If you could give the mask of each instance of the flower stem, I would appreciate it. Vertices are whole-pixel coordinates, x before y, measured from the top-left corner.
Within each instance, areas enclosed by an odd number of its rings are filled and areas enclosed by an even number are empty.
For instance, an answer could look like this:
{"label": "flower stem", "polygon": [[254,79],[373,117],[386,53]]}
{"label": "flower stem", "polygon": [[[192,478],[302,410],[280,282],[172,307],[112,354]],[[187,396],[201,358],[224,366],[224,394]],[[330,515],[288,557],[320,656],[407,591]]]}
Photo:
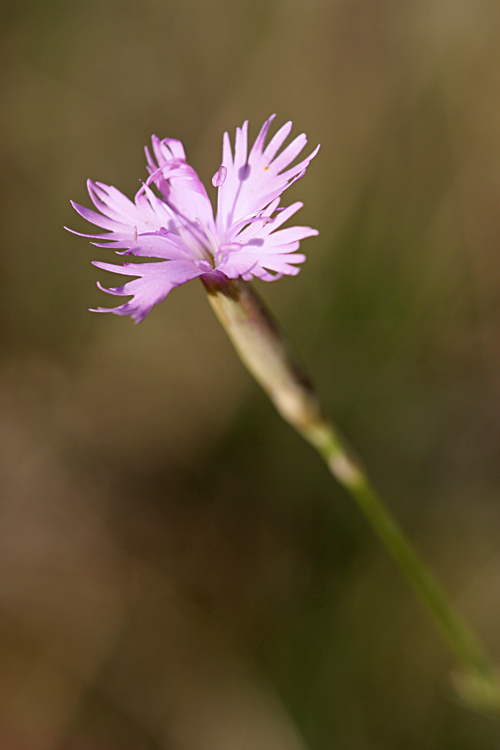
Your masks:
{"label": "flower stem", "polygon": [[360,462],[324,413],[314,387],[271,315],[250,285],[240,280],[230,281],[208,277],[203,279],[211,306],[225,329],[244,364],[270,397],[280,414],[323,458],[332,474],[356,502],[400,570],[424,603],[463,669],[454,680],[455,688],[465,702],[479,710],[500,712],[500,682],[498,674],[489,657],[478,640],[415,551],[371,484]]}
{"label": "flower stem", "polygon": [[500,712],[500,682],[498,673],[478,639],[448,598],[435,578],[420,558],[371,484],[369,479],[359,463],[344,446],[342,440],[329,424],[323,441],[314,445],[326,462],[331,472],[357,503],[394,561],[429,611],[439,629],[464,671],[453,675],[454,687],[466,703],[480,710],[491,712]]}

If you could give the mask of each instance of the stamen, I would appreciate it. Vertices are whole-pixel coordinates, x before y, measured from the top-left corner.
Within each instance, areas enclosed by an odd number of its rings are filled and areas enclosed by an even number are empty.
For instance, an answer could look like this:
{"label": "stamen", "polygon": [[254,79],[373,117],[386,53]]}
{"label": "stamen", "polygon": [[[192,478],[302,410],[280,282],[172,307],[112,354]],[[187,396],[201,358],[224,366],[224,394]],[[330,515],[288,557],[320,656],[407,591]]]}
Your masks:
{"label": "stamen", "polygon": [[223,165],[221,165],[218,171],[214,174],[212,178],[212,182],[213,186],[217,188],[221,187],[224,183],[226,179],[227,173],[227,168]]}
{"label": "stamen", "polygon": [[216,266],[220,265],[226,255],[232,252],[236,252],[240,250],[242,246],[240,243],[226,243],[221,245],[220,249],[215,253],[214,260]]}
{"label": "stamen", "polygon": [[206,226],[198,219],[196,219],[196,222],[200,228],[202,232],[208,240],[211,247],[206,249],[211,253],[211,256],[215,256],[218,250],[218,245],[214,236],[210,229]]}
{"label": "stamen", "polygon": [[203,260],[199,260],[195,261],[195,264],[198,269],[208,273],[212,272],[214,270],[212,264],[207,260],[201,259]]}

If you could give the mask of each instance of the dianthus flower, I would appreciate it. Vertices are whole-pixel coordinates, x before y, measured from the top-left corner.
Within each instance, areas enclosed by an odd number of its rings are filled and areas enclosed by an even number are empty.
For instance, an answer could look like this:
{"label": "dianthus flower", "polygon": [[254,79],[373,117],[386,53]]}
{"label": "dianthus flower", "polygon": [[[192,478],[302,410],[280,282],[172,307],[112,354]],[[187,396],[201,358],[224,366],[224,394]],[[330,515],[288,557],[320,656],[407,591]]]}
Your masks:
{"label": "dianthus flower", "polygon": [[98,308],[93,312],[111,312],[118,315],[129,315],[137,322],[142,321],[156,304],[162,301],[172,289],[196,277],[213,277],[221,281],[240,277],[246,281],[256,277],[266,281],[297,274],[305,256],[297,252],[300,240],[318,234],[317,230],[302,225],[278,229],[304,205],[298,201],[285,208],[279,208],[280,197],[286,188],[302,177],[319,147],[300,163],[290,166],[308,142],[304,133],[300,135],[278,154],[290,132],[293,123],[284,124],[265,146],[266,139],[274,114],[263,125],[248,154],[248,121],[236,130],[234,158],[228,133],[224,133],[222,163],[211,182],[219,189],[216,219],[206,191],[195,170],[187,163],[182,143],[176,139],[152,137],[152,153],[146,148],[148,178],[137,193],[133,202],[114,187],[88,180],[89,194],[99,213],[74,203],[73,207],[86,220],[107,231],[103,234],[78,234],[100,241],[93,243],[100,247],[110,247],[124,255],[161,259],[155,262],[113,264],[95,261],[94,265],[105,270],[137,278],[119,287],[107,289],[98,284],[100,290],[119,296],[132,296],[130,300],[115,308]]}

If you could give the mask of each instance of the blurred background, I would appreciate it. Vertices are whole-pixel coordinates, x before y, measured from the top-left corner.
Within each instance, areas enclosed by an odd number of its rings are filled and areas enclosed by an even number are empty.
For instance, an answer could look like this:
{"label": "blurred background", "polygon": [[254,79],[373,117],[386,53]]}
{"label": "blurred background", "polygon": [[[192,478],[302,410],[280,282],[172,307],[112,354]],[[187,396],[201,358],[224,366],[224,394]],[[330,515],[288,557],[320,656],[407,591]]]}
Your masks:
{"label": "blurred background", "polygon": [[139,326],[120,317],[91,315],[86,308],[111,302],[94,285],[114,280],[89,264],[112,255],[62,230],[62,225],[89,231],[69,205],[70,198],[89,206],[84,181],[91,176],[133,196],[146,174],[143,148],[153,134],[182,138],[190,161],[207,185],[220,163],[222,133],[250,119],[251,139],[272,111],[323,148],[304,179],[290,190],[284,202],[305,201],[299,222],[320,228],[321,236],[302,242],[309,259],[298,278],[257,286],[306,362],[329,409],[362,456],[379,490],[457,604],[500,663],[500,5],[482,0],[140,0],[3,0],[1,7],[1,139],[2,202],[0,416],[0,746],[4,750],[486,750],[500,749],[500,721],[472,714],[456,702],[449,679],[454,663],[432,624],[355,507],[329,476],[319,459],[280,419],[239,362],[207,304],[202,285],[195,281],[177,290]]}

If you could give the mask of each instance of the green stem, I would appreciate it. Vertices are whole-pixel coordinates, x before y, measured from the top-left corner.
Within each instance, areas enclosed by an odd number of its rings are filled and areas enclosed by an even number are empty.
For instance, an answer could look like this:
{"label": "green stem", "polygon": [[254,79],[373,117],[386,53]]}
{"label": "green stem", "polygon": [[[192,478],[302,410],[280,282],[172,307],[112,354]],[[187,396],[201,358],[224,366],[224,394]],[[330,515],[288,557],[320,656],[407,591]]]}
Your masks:
{"label": "green stem", "polygon": [[[466,702],[481,710],[498,712],[500,708],[500,685],[498,673],[480,642],[450,601],[437,581],[419,557],[373,487],[359,463],[345,447],[342,440],[331,425],[326,425],[322,441],[314,440],[314,446],[325,460],[331,472],[344,487],[360,508],[390,555],[429,611],[439,629],[466,673],[455,675],[455,687]],[[306,433],[302,433],[306,440],[313,442]]]}
{"label": "green stem", "polygon": [[325,415],[314,387],[271,315],[251,286],[241,281],[219,281],[210,279],[204,281],[210,303],[247,368],[267,393],[282,416],[298,433],[314,447],[326,462],[331,473],[344,487],[360,508],[396,564],[424,603],[464,670],[455,680],[455,687],[468,704],[482,710],[500,712],[500,681],[497,671],[478,640],[417,554],[371,484],[364,470]]}

